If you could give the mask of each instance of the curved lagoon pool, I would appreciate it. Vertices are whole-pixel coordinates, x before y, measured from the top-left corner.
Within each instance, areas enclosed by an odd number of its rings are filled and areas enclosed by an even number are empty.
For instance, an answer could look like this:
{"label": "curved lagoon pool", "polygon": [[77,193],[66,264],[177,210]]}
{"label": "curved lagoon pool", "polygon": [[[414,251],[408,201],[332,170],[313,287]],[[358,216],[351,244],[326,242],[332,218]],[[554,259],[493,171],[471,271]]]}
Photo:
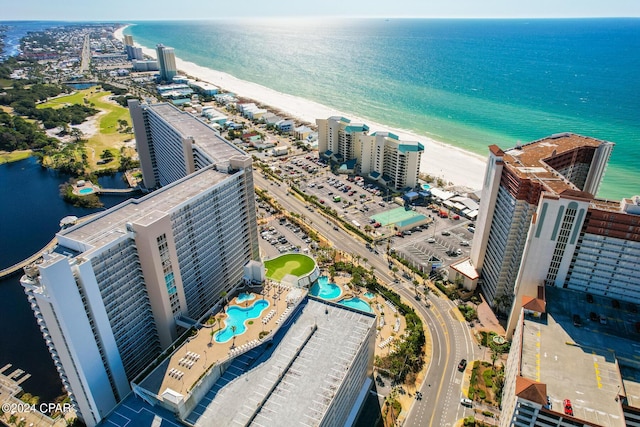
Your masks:
{"label": "curved lagoon pool", "polygon": [[248,301],[254,300],[256,297],[255,295],[251,293],[243,292],[238,295],[237,300],[238,303],[242,303]]}
{"label": "curved lagoon pool", "polygon": [[[245,322],[259,317],[264,310],[269,306],[269,302],[265,300],[258,300],[249,307],[242,307],[235,305],[228,307],[226,312],[228,316],[225,320],[225,328],[215,334],[215,342],[222,343],[229,341],[235,335],[239,335],[243,334],[246,330]],[[235,334],[232,330],[232,326],[236,327]]]}
{"label": "curved lagoon pool", "polygon": [[369,304],[360,298],[355,297],[350,299],[345,299],[338,301],[338,303],[346,306],[352,308],[362,311],[366,312],[371,313],[373,312]]}
{"label": "curved lagoon pool", "polygon": [[342,291],[340,287],[333,283],[329,283],[329,278],[326,276],[320,276],[315,284],[311,287],[310,291],[310,295],[318,297],[329,300],[336,299],[341,295]]}

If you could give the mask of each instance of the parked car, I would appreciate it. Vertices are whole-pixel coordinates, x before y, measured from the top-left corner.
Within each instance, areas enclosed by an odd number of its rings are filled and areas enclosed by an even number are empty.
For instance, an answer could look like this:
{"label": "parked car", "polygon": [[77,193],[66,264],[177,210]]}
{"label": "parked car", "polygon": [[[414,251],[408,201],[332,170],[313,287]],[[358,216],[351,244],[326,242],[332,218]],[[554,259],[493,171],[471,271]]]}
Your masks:
{"label": "parked car", "polygon": [[430,238],[428,238],[427,241],[429,243],[435,243],[435,239],[432,237]]}
{"label": "parked car", "polygon": [[460,244],[460,246],[462,246],[466,247],[470,245],[468,241],[462,241]]}
{"label": "parked car", "polygon": [[583,326],[581,320],[580,315],[576,314],[574,314],[572,320],[573,318],[573,325],[577,327]]}
{"label": "parked car", "polygon": [[466,398],[462,398],[460,401],[461,405],[468,407],[472,407],[473,405],[473,401],[470,399]]}

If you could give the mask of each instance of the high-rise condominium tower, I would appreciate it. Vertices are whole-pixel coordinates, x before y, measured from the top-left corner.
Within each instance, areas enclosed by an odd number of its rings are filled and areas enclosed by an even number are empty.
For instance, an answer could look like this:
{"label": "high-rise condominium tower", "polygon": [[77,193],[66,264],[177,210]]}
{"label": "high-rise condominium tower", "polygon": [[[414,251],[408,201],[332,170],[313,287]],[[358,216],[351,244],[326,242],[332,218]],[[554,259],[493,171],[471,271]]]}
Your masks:
{"label": "high-rise condominium tower", "polygon": [[161,188],[137,200],[130,200],[57,234],[58,245],[54,252],[46,255],[42,263],[29,267],[21,280],[63,383],[77,411],[88,426],[96,425],[130,390],[129,383],[178,337],[181,327],[205,316],[225,292],[232,292],[242,281],[244,264],[259,258],[251,158],[218,135],[204,123],[168,104],[142,105],[133,100],[130,105],[147,187]]}

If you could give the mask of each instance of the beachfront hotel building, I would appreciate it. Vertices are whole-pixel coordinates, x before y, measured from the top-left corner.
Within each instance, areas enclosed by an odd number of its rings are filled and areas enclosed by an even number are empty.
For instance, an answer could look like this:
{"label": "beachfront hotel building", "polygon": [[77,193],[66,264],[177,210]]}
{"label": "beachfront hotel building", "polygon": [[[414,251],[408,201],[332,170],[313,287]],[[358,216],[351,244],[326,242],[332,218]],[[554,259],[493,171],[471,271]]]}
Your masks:
{"label": "beachfront hotel building", "polygon": [[160,73],[159,79],[163,82],[172,82],[174,77],[177,75],[177,69],[174,49],[163,45],[159,43],[156,47],[157,59],[159,67]]}
{"label": "beachfront hotel building", "polygon": [[127,54],[129,60],[134,60],[138,61],[144,59],[142,48],[134,46],[133,36],[129,35],[124,35],[124,40],[125,50]]}
{"label": "beachfront hotel building", "polygon": [[220,300],[225,292],[230,293],[243,283],[244,265],[259,258],[251,158],[219,136],[204,123],[168,104],[144,105],[132,101],[131,111],[140,152],[145,182],[157,190],[139,199],[132,199],[57,234],[58,245],[53,253],[45,255],[43,262],[27,268],[21,280],[63,383],[77,412],[88,426],[94,426],[130,392],[130,382],[143,370],[190,325],[207,314]]}
{"label": "beachfront hotel building", "polygon": [[635,271],[635,263],[640,257],[640,198],[636,197],[615,201],[601,200],[596,198],[614,143],[569,133],[561,133],[504,151],[492,144],[483,184],[483,190],[471,255],[471,261],[480,274],[480,286],[487,299],[494,307],[511,314],[507,330],[508,335],[513,332],[525,296],[536,298],[539,286],[551,286],[570,289],[632,303],[640,298],[640,278]]}
{"label": "beachfront hotel building", "polygon": [[418,185],[418,178],[421,156],[424,151],[424,146],[418,142],[412,141],[401,141],[396,134],[388,132],[375,132],[369,136],[369,128],[366,124],[358,123],[353,123],[348,119],[338,116],[334,116],[327,119],[315,119],[318,127],[318,150],[320,155],[341,164],[344,170],[361,174],[386,186],[398,189],[413,188]]}

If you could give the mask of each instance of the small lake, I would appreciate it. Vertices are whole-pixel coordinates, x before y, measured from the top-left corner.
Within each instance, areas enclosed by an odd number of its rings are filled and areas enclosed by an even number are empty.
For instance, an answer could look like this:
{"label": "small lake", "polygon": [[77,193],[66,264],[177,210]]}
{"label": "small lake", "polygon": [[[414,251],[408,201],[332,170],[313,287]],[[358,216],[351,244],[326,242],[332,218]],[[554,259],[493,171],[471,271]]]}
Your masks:
{"label": "small lake", "polygon": [[[82,216],[111,207],[127,199],[121,196],[101,197],[106,208],[96,209],[77,208],[64,202],[59,194],[59,186],[68,180],[70,176],[43,168],[32,157],[21,161],[0,165],[0,250],[0,269],[10,266],[30,256],[45,246],[60,229],[58,224],[62,218],[69,215]],[[0,327],[3,332],[0,336],[0,368],[8,363],[33,375],[23,385],[24,390],[41,397],[41,402],[52,402],[55,397],[63,393],[61,383],[25,295],[19,282],[20,274],[0,280]],[[126,188],[120,176],[101,177],[98,183],[110,188]]]}

